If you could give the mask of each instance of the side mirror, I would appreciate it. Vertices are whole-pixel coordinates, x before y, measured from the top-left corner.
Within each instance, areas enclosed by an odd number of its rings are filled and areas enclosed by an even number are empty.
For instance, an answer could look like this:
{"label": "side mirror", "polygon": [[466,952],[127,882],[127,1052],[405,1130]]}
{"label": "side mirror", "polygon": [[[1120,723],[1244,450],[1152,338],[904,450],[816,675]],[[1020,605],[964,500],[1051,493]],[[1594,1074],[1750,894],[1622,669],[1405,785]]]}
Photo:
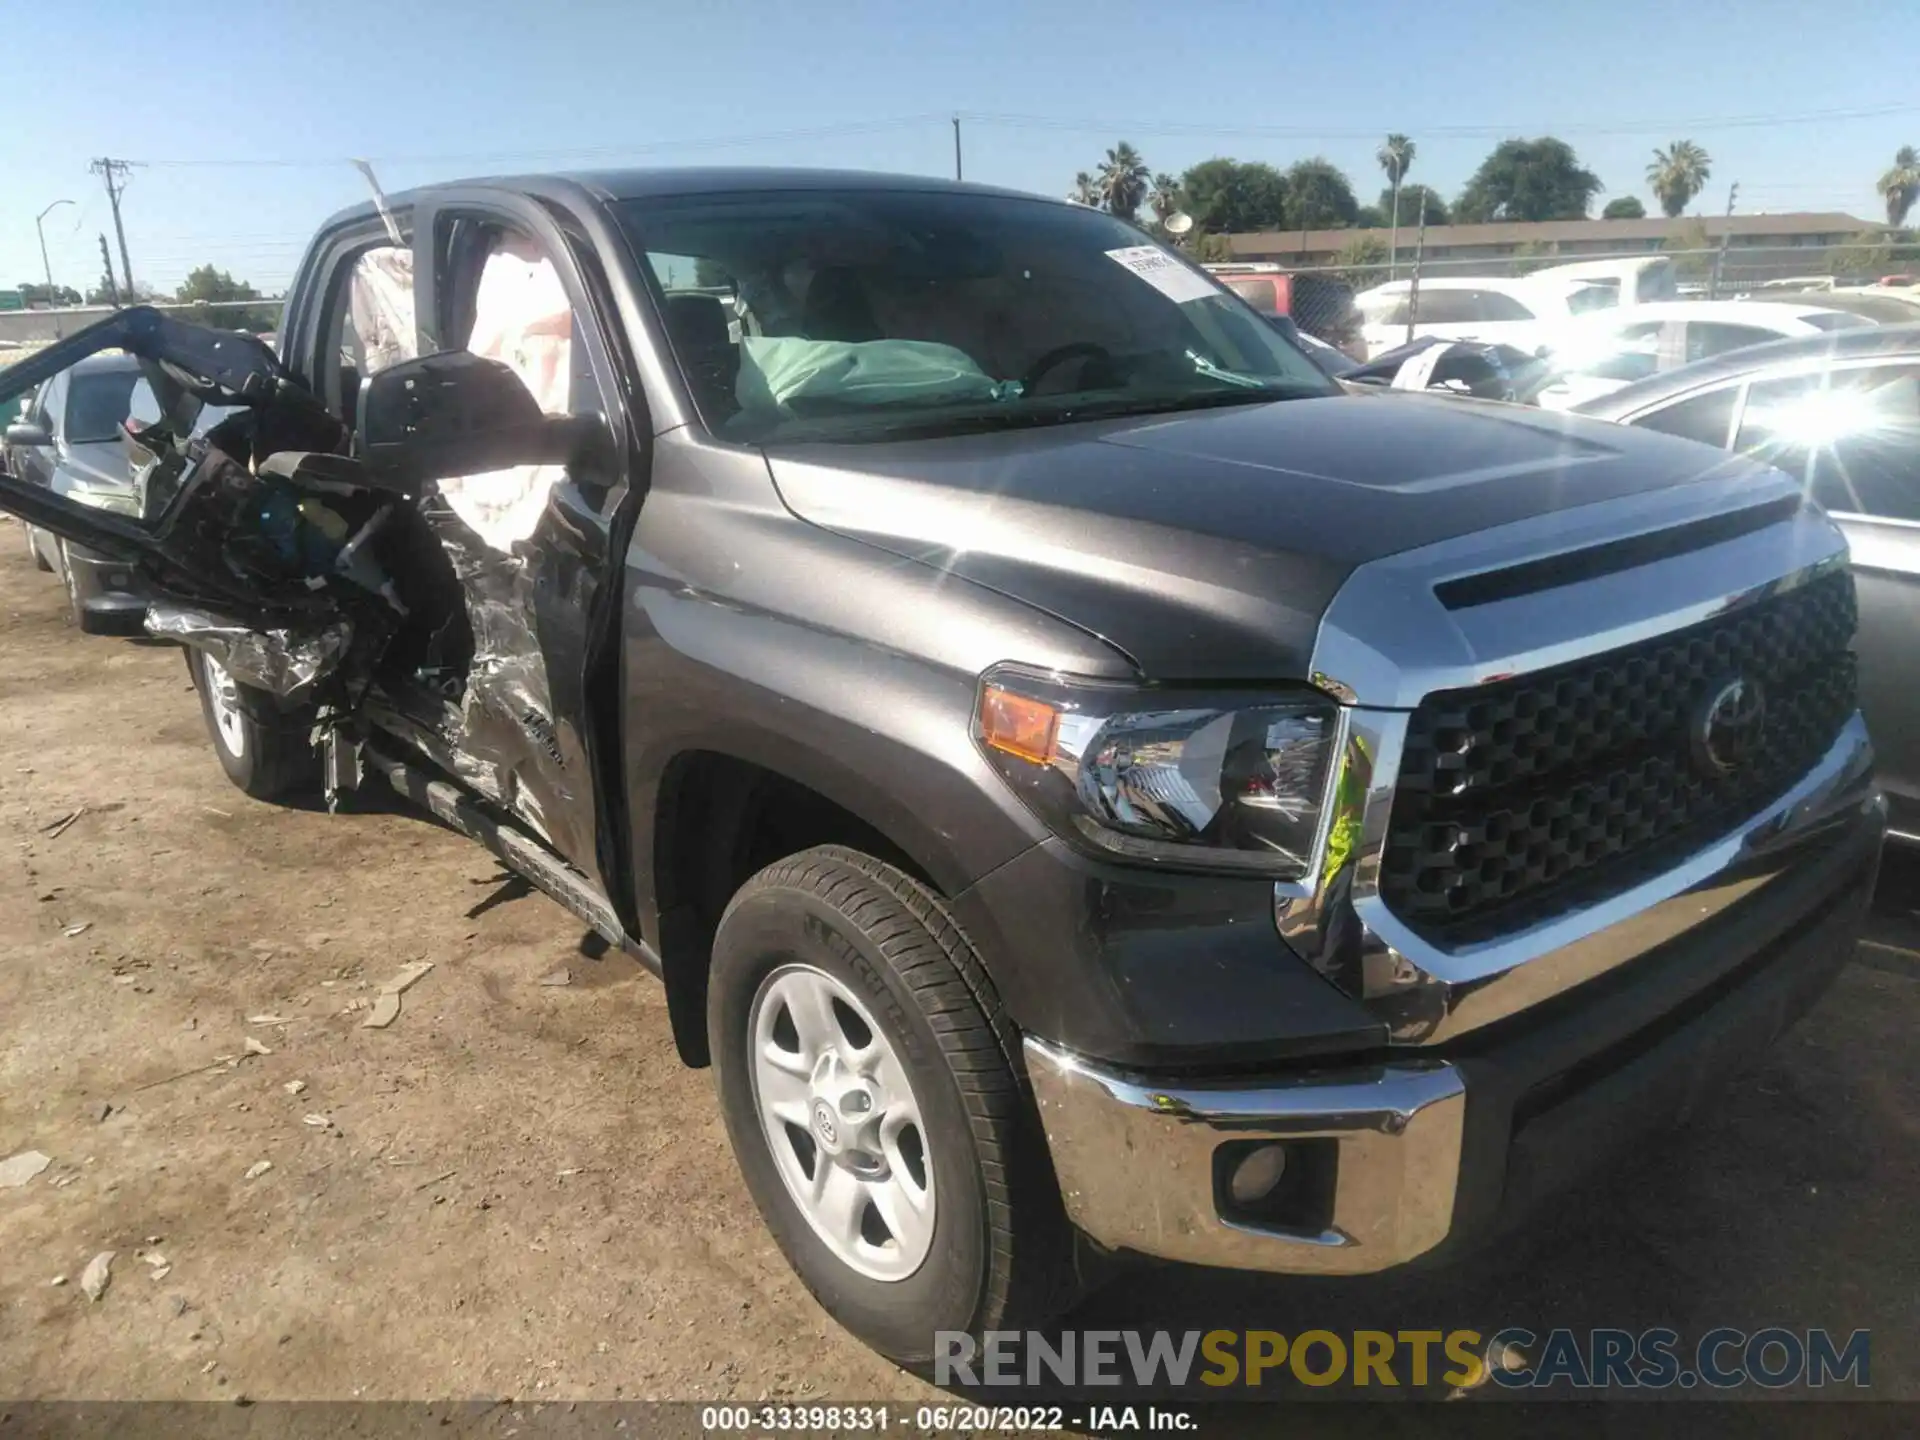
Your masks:
{"label": "side mirror", "polygon": [[7,445],[25,448],[47,447],[53,444],[52,437],[43,424],[22,421],[6,426],[5,441]]}
{"label": "side mirror", "polygon": [[594,417],[551,416],[543,413],[527,388],[506,364],[463,351],[449,351],[394,365],[363,383],[358,405],[358,430],[369,470],[394,487],[412,487],[436,480],[527,465],[569,463],[599,425]]}

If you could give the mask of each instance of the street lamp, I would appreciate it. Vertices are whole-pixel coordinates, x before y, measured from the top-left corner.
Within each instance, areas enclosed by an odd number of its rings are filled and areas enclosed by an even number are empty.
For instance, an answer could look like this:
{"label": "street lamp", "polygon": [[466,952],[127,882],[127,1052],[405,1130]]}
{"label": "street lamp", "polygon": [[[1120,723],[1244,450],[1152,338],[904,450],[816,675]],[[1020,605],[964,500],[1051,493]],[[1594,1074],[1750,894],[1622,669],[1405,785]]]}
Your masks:
{"label": "street lamp", "polygon": [[[54,289],[47,249],[45,244],[43,223],[46,216],[62,205],[74,205],[73,200],[63,199],[54,202],[40,212],[36,219],[36,229],[38,234],[47,289],[47,299],[50,308],[56,308]],[[56,309],[54,320],[55,339],[62,338],[62,331]]]}

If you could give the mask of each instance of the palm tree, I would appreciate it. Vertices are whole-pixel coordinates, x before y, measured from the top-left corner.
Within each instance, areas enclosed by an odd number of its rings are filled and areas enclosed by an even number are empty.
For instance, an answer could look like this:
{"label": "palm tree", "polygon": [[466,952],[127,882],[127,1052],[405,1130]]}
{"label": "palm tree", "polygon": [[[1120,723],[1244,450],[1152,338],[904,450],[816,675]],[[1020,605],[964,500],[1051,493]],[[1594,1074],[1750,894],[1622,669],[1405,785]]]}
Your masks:
{"label": "palm tree", "polygon": [[1168,219],[1181,208],[1181,199],[1178,180],[1172,175],[1162,172],[1152,176],[1151,189],[1146,198],[1146,202],[1153,213],[1156,225],[1164,227]]}
{"label": "palm tree", "polygon": [[1903,226],[1909,213],[1920,197],[1920,153],[1914,146],[1901,146],[1896,154],[1893,166],[1878,181],[1877,188],[1885,203],[1889,224],[1895,227]]}
{"label": "palm tree", "polygon": [[1088,172],[1083,171],[1075,173],[1074,188],[1068,197],[1072,202],[1091,207],[1100,205],[1100,195],[1093,176]]}
{"label": "palm tree", "polygon": [[1095,186],[1099,201],[1110,213],[1130,221],[1134,219],[1147,194],[1151,181],[1151,171],[1139,154],[1128,142],[1122,141],[1108,150],[1095,179]]}
{"label": "palm tree", "polygon": [[1710,156],[1695,141],[1675,141],[1664,149],[1656,149],[1646,173],[1648,185],[1668,217],[1677,218],[1683,213],[1687,205],[1704,187],[1710,175]]}
{"label": "palm tree", "polygon": [[1415,157],[1416,145],[1405,134],[1389,133],[1377,154],[1377,160],[1388,179],[1392,191],[1390,228],[1389,279],[1393,278],[1394,265],[1397,260],[1397,232],[1399,209],[1400,187]]}

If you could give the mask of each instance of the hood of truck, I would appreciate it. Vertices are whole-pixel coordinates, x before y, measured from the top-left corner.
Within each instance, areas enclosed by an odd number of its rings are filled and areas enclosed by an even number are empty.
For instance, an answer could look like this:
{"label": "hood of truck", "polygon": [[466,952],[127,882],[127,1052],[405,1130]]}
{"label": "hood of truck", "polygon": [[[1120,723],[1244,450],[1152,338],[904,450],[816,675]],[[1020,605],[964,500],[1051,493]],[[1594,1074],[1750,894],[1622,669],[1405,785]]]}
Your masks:
{"label": "hood of truck", "polygon": [[1320,620],[1346,576],[1366,561],[1546,514],[1725,474],[1726,456],[1655,432],[1591,423],[1514,406],[1415,394],[1284,401],[1238,408],[933,440],[779,447],[768,457],[782,499],[800,518],[1000,591],[1099,635],[1155,680],[1278,680],[1305,677]]}

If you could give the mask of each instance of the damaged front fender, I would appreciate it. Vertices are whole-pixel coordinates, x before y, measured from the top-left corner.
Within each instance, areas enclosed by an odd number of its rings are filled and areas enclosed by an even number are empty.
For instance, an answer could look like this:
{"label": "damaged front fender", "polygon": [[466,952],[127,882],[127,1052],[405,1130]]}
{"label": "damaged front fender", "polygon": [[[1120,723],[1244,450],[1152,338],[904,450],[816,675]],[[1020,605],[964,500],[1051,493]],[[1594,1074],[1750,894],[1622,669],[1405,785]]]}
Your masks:
{"label": "damaged front fender", "polygon": [[145,631],[154,638],[176,642],[206,652],[242,683],[295,703],[308,699],[322,682],[335,673],[351,649],[354,628],[345,618],[304,631],[282,628],[263,631],[252,628],[237,619],[165,602],[149,604],[145,620]]}

